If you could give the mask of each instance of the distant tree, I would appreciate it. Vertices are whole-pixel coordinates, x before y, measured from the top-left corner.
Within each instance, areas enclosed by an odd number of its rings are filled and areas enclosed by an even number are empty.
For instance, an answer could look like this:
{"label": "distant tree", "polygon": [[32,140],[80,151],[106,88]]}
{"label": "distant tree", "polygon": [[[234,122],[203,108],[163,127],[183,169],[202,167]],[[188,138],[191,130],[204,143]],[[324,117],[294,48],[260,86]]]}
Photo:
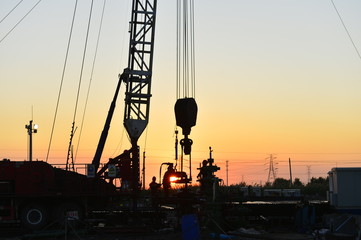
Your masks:
{"label": "distant tree", "polygon": [[321,177],[317,178],[312,177],[310,180],[310,183],[313,184],[322,184],[326,185],[330,182],[329,181],[328,177],[326,178]]}
{"label": "distant tree", "polygon": [[[246,182],[241,182],[237,184],[234,185],[238,187],[243,187],[247,186]],[[232,185],[231,184],[231,186],[232,186]]]}
{"label": "distant tree", "polygon": [[300,180],[299,178],[295,178],[293,182],[293,188],[300,188],[304,187],[304,185]]}
{"label": "distant tree", "polygon": [[328,177],[326,178],[321,177],[317,178],[311,178],[310,182],[304,187],[302,191],[303,195],[310,197],[308,198],[317,199],[326,199],[327,195],[327,192],[329,188],[329,184]]}
{"label": "distant tree", "polygon": [[290,181],[286,179],[282,178],[276,178],[273,183],[272,186],[273,188],[277,188],[282,189],[289,188],[290,186]]}

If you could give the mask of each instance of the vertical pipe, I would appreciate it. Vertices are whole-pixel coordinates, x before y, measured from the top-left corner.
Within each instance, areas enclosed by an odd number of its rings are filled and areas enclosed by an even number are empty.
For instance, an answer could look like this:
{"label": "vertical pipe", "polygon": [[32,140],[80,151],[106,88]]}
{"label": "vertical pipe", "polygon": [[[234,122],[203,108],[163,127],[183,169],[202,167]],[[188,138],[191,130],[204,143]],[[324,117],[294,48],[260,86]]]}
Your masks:
{"label": "vertical pipe", "polygon": [[33,128],[32,130],[33,126],[33,120],[30,120],[29,125],[28,131],[29,137],[29,161],[32,161],[32,136]]}
{"label": "vertical pipe", "polygon": [[292,187],[293,183],[292,176],[291,161],[290,157],[289,160],[289,164],[290,178],[290,187]]}
{"label": "vertical pipe", "polygon": [[143,190],[145,190],[145,157],[146,159],[145,155],[145,151],[143,151],[143,163],[142,170],[143,184]]}
{"label": "vertical pipe", "polygon": [[184,149],[182,145],[181,161],[180,159],[181,165],[180,171],[183,172],[183,162],[184,158],[183,160],[183,154],[184,150],[182,149]]}
{"label": "vertical pipe", "polygon": [[192,180],[192,166],[191,168],[192,164],[191,159],[192,159],[191,154],[190,152],[189,157],[189,179]]}
{"label": "vertical pipe", "polygon": [[175,156],[176,164],[177,166],[178,154],[178,130],[175,130],[175,136],[176,134],[175,141]]}
{"label": "vertical pipe", "polygon": [[228,162],[229,162],[227,159],[226,164],[226,186],[228,186]]}

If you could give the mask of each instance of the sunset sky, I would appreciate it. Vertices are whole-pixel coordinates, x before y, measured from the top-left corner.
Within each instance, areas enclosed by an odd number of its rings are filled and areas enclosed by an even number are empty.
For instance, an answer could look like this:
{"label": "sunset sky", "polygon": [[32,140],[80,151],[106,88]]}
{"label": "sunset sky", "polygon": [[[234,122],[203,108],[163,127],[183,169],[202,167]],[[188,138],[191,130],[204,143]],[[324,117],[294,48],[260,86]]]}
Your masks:
{"label": "sunset sky", "polygon": [[[228,161],[229,185],[245,181],[249,184],[265,183],[268,175],[268,157],[273,153],[277,177],[289,178],[288,158],[292,160],[293,176],[306,183],[309,175],[326,177],[329,170],[334,167],[361,167],[361,59],[355,47],[361,52],[361,2],[356,0],[333,0],[348,31],[348,35],[330,0],[195,0],[196,89],[196,98],[198,105],[197,125],[193,128],[190,136],[193,140],[192,173],[194,180],[201,160],[209,158],[209,147],[213,147],[215,163],[222,169],[216,174],[226,182],[226,161]],[[32,118],[39,126],[39,131],[33,137],[33,159],[45,160],[47,152],[75,1],[71,0],[60,1],[52,0],[42,1],[11,31],[18,22],[39,0],[24,1],[4,19],[19,1],[1,0],[0,5],[0,159],[7,158],[18,161],[27,160],[27,134],[25,126]],[[141,152],[146,151],[147,172],[145,180],[149,183],[153,175],[158,177],[160,163],[174,161],[175,120],[173,110],[176,99],[175,79],[176,41],[176,0],[158,0],[150,121],[147,129],[139,140]],[[127,65],[131,0],[107,0],[102,30],[86,114],[75,163],[91,163],[119,75]],[[56,124],[49,159],[52,164],[65,164],[80,72],[88,18],[91,1],[80,0],[78,7]],[[103,1],[95,0],[76,123],[78,127],[74,140],[75,148],[78,142],[87,88],[89,83]],[[101,162],[106,162],[109,157],[114,157],[131,147],[123,126],[124,90],[123,85]]]}

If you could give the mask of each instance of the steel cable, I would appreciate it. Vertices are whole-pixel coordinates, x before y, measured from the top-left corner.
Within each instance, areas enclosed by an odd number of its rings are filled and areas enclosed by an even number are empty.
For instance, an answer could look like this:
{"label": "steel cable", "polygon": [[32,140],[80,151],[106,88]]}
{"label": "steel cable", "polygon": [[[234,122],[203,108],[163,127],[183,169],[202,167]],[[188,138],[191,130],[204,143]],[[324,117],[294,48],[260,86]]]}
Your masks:
{"label": "steel cable", "polygon": [[81,86],[83,74],[84,67],[86,54],[88,42],[89,36],[91,19],[92,15],[93,5],[94,0],[92,0],[91,5],[88,21],[86,36],[85,41],[83,53],[81,67],[79,79],[77,91],[75,107],[74,109],[73,122],[75,122],[76,118],[77,111],[79,100]]}
{"label": "steel cable", "polygon": [[[93,4],[94,0],[92,0],[90,10],[88,21],[86,36],[85,40],[81,67],[78,85],[76,97],[75,107],[74,110],[72,126],[70,137],[69,145],[68,145],[67,164],[69,159],[69,154],[71,150],[73,137],[74,135],[75,130],[74,129],[77,112],[79,100],[81,86],[83,74],[84,67],[86,54],[87,50],[89,36],[91,19],[92,15],[93,8]],[[74,164],[74,163],[75,162],[71,163]]]}
{"label": "steel cable", "polygon": [[181,0],[177,0],[177,5],[176,24],[176,99],[179,99],[180,97],[180,54],[181,56],[180,51],[180,6]]}
{"label": "steel cable", "polygon": [[94,57],[93,59],[91,73],[89,82],[87,92],[84,109],[83,112],[79,136],[76,149],[75,156],[74,160],[76,160],[79,147],[82,133],[84,123],[85,119],[85,116],[87,108],[90,91],[92,83],[94,70],[95,66],[99,44],[100,38],[103,22],[106,0],[104,0],[103,2],[102,15],[101,13],[100,23],[95,50]]}
{"label": "steel cable", "polygon": [[52,126],[49,143],[46,157],[46,161],[47,163],[48,159],[52,142],[53,134],[54,134],[55,126],[58,110],[60,100],[65,73],[69,52],[72,35],[73,30],[74,26],[75,19],[77,8],[78,0],[76,0],[75,3],[72,19],[70,31],[68,40],[64,63],[62,73],[59,90],[57,100],[54,116]]}
{"label": "steel cable", "polygon": [[177,0],[177,12],[176,17],[177,21],[176,28],[176,99],[182,98],[195,97],[195,39],[194,16],[194,0]]}
{"label": "steel cable", "polygon": [[0,40],[0,44],[16,27],[32,12],[32,10],[43,0],[39,0],[24,16],[15,24],[13,28],[12,27],[6,35],[5,33],[5,36]]}
{"label": "steel cable", "polygon": [[3,17],[0,21],[0,25],[14,10],[21,4],[19,3],[23,2],[23,0],[20,0],[15,6],[14,8],[10,10],[10,12]]}
{"label": "steel cable", "polygon": [[341,22],[351,42],[360,60],[361,60],[361,56],[351,36],[341,16],[333,0],[331,0],[331,2]]}
{"label": "steel cable", "polygon": [[188,42],[189,46],[188,45],[189,51],[189,56],[187,56],[189,60],[189,68],[188,75],[190,80],[188,80],[189,97],[194,97],[194,87],[193,89],[194,83],[194,73],[195,69],[194,58],[194,4],[193,0],[190,0],[189,3],[188,9],[189,15],[187,18],[187,25],[189,25],[189,29],[186,30],[189,32]]}

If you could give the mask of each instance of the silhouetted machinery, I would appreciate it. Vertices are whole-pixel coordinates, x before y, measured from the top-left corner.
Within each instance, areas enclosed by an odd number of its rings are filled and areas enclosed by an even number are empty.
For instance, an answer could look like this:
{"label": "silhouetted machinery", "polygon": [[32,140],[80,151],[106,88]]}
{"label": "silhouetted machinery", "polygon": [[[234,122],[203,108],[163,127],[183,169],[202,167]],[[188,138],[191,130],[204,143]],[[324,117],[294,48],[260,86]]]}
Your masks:
{"label": "silhouetted machinery", "polygon": [[[150,106],[154,42],[157,0],[133,0],[130,27],[129,53],[128,66],[120,76],[99,141],[92,163],[87,166],[87,175],[57,168],[43,161],[15,162],[5,159],[0,162],[0,223],[21,223],[24,227],[32,229],[40,229],[51,222],[62,221],[66,218],[79,219],[86,217],[93,211],[103,211],[114,206],[120,206],[122,194],[126,192],[133,199],[130,203],[130,208],[134,210],[137,206],[137,198],[141,185],[140,180],[139,147],[137,142],[148,123]],[[175,170],[179,167],[167,162],[168,169],[165,181],[186,184],[191,183],[191,162],[189,158],[189,176],[183,169],[183,154],[191,156],[192,141],[189,137],[192,127],[196,125],[197,113],[197,105],[195,99],[191,97],[185,97],[177,100],[175,107],[176,123],[182,130],[184,137],[180,142],[181,148],[181,163],[179,171]],[[118,156],[101,165],[100,161],[107,137],[122,82],[125,86],[125,104],[123,124],[130,138],[131,148]],[[113,184],[115,179],[119,179],[121,183],[120,190]],[[176,156],[178,151],[178,139],[176,145]]]}
{"label": "silhouetted machinery", "polygon": [[215,194],[221,180],[217,177],[215,176],[215,172],[216,172],[221,169],[216,165],[214,165],[214,160],[212,157],[212,151],[211,147],[209,147],[210,155],[209,159],[205,160],[203,160],[202,165],[200,168],[196,168],[200,171],[197,177],[199,179],[197,180],[200,184],[200,190],[202,195],[208,197],[213,196],[211,197],[215,198]]}
{"label": "silhouetted machinery", "polygon": [[[191,171],[191,156],[189,159],[189,177],[184,170],[184,166],[183,155],[191,155],[191,148],[193,141],[188,138],[192,127],[196,125],[197,111],[197,106],[195,100],[192,98],[184,98],[182,99],[178,99],[175,105],[175,111],[177,126],[182,127],[182,132],[185,138],[180,141],[181,149],[180,170],[177,169],[178,166],[173,163],[166,162],[161,164],[160,168],[160,172],[159,179],[162,179],[163,188],[168,196],[168,190],[171,186],[171,183],[178,184],[184,184],[186,188],[188,184],[192,182]],[[175,133],[176,137],[175,144],[175,159],[178,163],[178,132],[176,129]],[[163,165],[167,165],[168,167],[162,178],[162,169]]]}
{"label": "silhouetted machinery", "polygon": [[72,212],[74,218],[78,219],[83,218],[87,211],[97,210],[98,206],[107,206],[109,201],[109,197],[114,195],[115,191],[115,186],[99,178],[90,179],[81,174],[56,168],[45,162],[41,161],[31,161],[16,162],[6,159],[0,162],[0,223],[15,223],[20,222],[24,227],[32,229],[39,229],[52,222],[58,222],[63,221],[67,213]]}
{"label": "silhouetted machinery", "polygon": [[[200,185],[200,193],[203,197],[212,198],[214,199],[220,183],[222,181],[215,174],[220,168],[214,164],[214,160],[212,157],[212,153],[213,151],[211,147],[209,147],[209,157],[207,160],[203,160],[201,166],[196,169],[200,171],[197,176],[197,181]],[[182,171],[177,171],[173,163],[167,162],[161,164],[159,176],[159,179],[161,179],[162,173],[162,168],[164,165],[168,166],[167,170],[163,176],[163,187],[167,192],[170,187],[170,183],[179,184],[185,184],[185,188],[189,182],[190,183],[192,179],[188,177],[186,173]]]}
{"label": "silhouetted machinery", "polygon": [[149,115],[151,92],[152,75],[155,28],[157,0],[133,0],[130,27],[130,35],[128,59],[128,66],[119,77],[119,81],[106,120],[91,167],[95,172],[97,177],[101,177],[106,170],[105,166],[98,171],[101,157],[107,137],[117,98],[121,83],[123,82],[126,88],[125,93],[125,101],[124,118],[123,123],[131,142],[131,148],[115,158],[109,160],[106,166],[113,165],[118,169],[119,173],[116,177],[120,177],[123,186],[128,188],[134,192],[138,192],[141,186],[140,179],[140,167],[138,139],[146,128],[149,120]]}
{"label": "silhouetted machinery", "polygon": [[175,108],[176,125],[182,128],[182,133],[185,137],[180,142],[182,149],[185,155],[190,155],[191,153],[191,148],[193,141],[190,139],[188,137],[191,131],[191,127],[195,126],[196,125],[197,113],[198,110],[196,102],[194,98],[181,98],[176,101]]}
{"label": "silhouetted machinery", "polygon": [[[154,41],[157,0],[133,0],[130,24],[130,33],[128,66],[120,76],[115,92],[104,126],[93,161],[87,168],[87,176],[66,170],[56,168],[45,162],[40,161],[18,162],[13,162],[7,159],[0,162],[0,223],[7,223],[21,222],[26,228],[39,229],[57,218],[65,218],[67,214],[71,213],[73,218],[80,218],[94,210],[103,210],[113,206],[120,206],[117,202],[122,193],[113,185],[113,180],[117,178],[121,180],[122,187],[136,195],[140,188],[139,159],[139,149],[137,141],[148,124],[151,92]],[[115,107],[121,83],[126,85],[125,98],[124,124],[131,142],[131,148],[120,155],[108,161],[105,165],[101,166],[100,161],[107,137]],[[133,200],[132,205],[136,206]]]}

